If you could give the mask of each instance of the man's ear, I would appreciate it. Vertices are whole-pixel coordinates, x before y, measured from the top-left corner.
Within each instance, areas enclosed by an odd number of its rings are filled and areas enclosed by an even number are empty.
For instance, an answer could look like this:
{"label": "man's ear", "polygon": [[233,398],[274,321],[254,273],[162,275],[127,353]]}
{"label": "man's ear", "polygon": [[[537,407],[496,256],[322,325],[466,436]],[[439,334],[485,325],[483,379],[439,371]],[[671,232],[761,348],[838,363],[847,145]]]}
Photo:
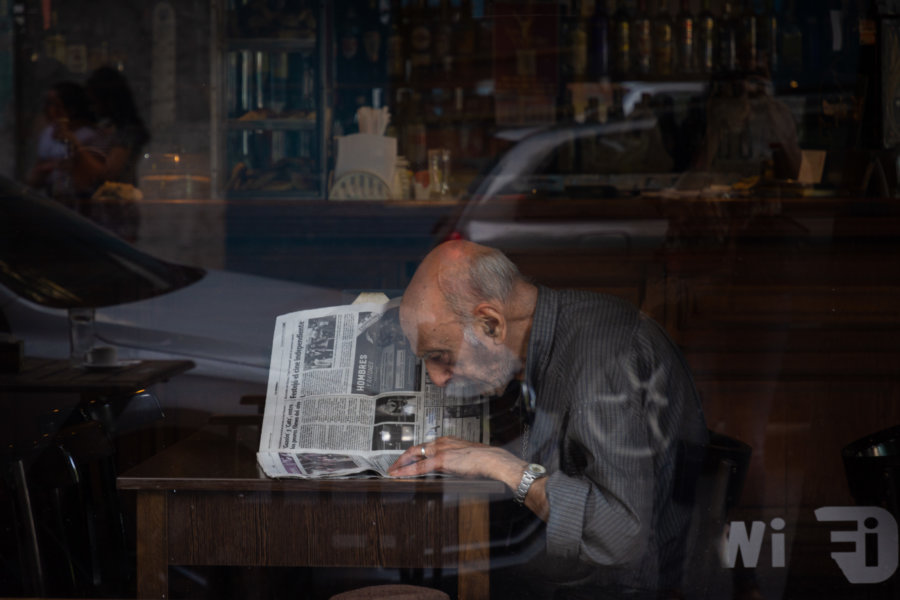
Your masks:
{"label": "man's ear", "polygon": [[481,325],[485,334],[489,337],[493,338],[498,342],[502,342],[507,334],[506,323],[503,313],[490,303],[482,303],[476,306],[474,313],[475,318]]}

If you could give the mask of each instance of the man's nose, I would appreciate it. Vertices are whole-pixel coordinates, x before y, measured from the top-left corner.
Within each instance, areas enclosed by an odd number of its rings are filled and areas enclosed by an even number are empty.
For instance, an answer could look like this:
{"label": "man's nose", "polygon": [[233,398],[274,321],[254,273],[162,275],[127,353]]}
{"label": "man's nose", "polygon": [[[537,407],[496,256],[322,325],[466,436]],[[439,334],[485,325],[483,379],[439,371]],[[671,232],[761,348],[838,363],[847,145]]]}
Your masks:
{"label": "man's nose", "polygon": [[449,368],[438,366],[427,366],[428,373],[433,383],[439,387],[444,387],[449,381],[452,376],[452,372]]}

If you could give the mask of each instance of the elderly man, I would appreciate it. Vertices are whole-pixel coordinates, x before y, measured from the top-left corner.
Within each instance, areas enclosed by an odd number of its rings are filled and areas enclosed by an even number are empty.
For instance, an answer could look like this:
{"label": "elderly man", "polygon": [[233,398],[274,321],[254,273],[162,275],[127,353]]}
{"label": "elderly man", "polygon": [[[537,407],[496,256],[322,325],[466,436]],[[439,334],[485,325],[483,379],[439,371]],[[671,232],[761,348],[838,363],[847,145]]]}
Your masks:
{"label": "elderly man", "polygon": [[[500,448],[445,437],[407,450],[392,467],[394,477],[436,472],[501,480],[513,491],[514,498],[544,522],[541,555],[522,572],[551,583],[558,597],[649,596],[678,588],[691,509],[674,499],[683,447],[703,445],[707,432],[699,401],[684,359],[659,325],[622,300],[590,292],[556,291],[529,283],[501,252],[462,240],[440,244],[424,259],[405,292],[400,307],[400,323],[416,354],[422,358],[433,382],[459,395],[499,394],[511,383],[519,388],[528,418],[523,420],[520,443]],[[530,583],[523,588],[535,598],[546,597],[547,589]]]}

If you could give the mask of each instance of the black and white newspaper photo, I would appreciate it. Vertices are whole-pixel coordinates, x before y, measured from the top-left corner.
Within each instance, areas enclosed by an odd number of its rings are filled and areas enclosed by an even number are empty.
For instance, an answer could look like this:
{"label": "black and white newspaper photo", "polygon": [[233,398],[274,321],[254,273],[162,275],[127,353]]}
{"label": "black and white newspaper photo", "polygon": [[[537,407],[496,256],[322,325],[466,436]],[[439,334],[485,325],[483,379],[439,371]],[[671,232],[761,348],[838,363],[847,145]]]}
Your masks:
{"label": "black and white newspaper photo", "polygon": [[474,441],[487,441],[487,402],[482,399],[465,400],[450,399],[429,379],[421,361],[414,354],[400,327],[397,302],[357,304],[294,312],[276,318],[258,462],[268,476],[304,478],[341,477],[353,475],[386,476],[388,468],[403,451],[411,446],[448,434]]}

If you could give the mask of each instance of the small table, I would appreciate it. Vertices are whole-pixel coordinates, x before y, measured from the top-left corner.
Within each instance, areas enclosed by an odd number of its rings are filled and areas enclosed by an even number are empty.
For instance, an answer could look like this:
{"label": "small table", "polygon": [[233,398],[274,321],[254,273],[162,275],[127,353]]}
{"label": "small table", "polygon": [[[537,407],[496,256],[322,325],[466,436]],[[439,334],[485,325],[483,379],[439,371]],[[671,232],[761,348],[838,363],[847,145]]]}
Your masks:
{"label": "small table", "polygon": [[26,530],[24,555],[28,566],[25,587],[37,595],[43,595],[44,578],[36,529],[27,479],[28,463],[47,446],[76,409],[83,409],[99,421],[108,420],[127,408],[132,397],[149,386],[165,381],[194,367],[191,360],[153,360],[131,361],[112,368],[94,369],[72,367],[68,359],[25,357],[21,370],[11,373],[0,373],[0,407],[6,417],[0,423],[0,439],[4,440],[3,459],[8,466],[15,499]]}
{"label": "small table", "polygon": [[502,482],[448,478],[410,479],[271,479],[256,464],[260,430],[258,425],[231,426],[217,425],[207,427],[119,476],[118,489],[137,491],[137,591],[140,598],[168,598],[168,569],[169,565],[456,568],[458,573],[458,597],[462,600],[486,599],[489,595],[489,499],[507,492]]}
{"label": "small table", "polygon": [[114,367],[92,368],[72,367],[68,359],[58,359],[34,357],[25,357],[21,371],[10,373],[0,373],[0,392],[72,392],[84,395],[109,396],[125,393],[130,393],[158,382],[167,380],[194,367],[193,360],[147,360],[125,361]]}

